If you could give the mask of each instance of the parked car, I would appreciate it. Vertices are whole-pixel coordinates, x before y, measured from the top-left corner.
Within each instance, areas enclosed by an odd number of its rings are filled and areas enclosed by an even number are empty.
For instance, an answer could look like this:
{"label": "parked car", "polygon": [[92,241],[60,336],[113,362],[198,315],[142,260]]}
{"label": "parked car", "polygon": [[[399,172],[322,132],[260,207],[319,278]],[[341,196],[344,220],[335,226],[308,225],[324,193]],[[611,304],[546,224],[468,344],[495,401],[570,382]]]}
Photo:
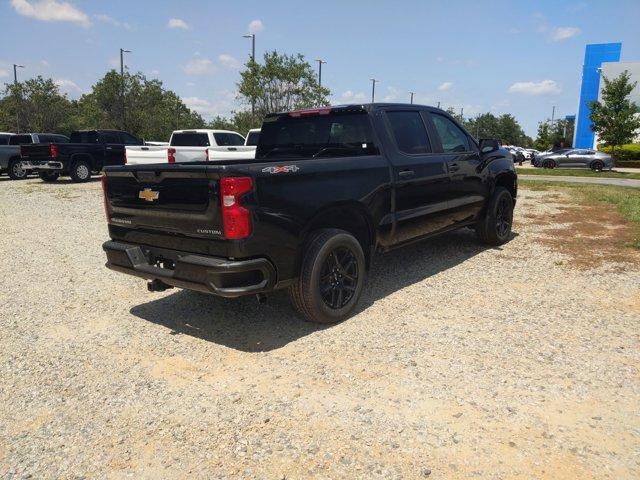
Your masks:
{"label": "parked car", "polygon": [[260,132],[261,129],[257,128],[255,129],[250,129],[246,137],[244,145],[247,146],[257,146]]}
{"label": "parked car", "polygon": [[195,130],[177,130],[172,133],[168,147],[154,147],[148,146],[126,147],[127,164],[180,163],[198,161],[214,161],[230,159],[252,159],[255,151],[255,146],[244,146],[245,138],[237,132],[223,130],[197,129]]}
{"label": "parked car", "polygon": [[23,134],[10,134],[7,138],[7,145],[0,145],[0,171],[8,174],[11,179],[16,180],[27,178],[30,170],[23,165],[21,158],[21,146],[44,142],[52,142],[65,143],[69,141],[69,138],[63,135],[46,133],[25,133]]}
{"label": "parked car", "polygon": [[518,180],[510,154],[494,140],[482,140],[480,146],[447,112],[431,107],[402,104],[372,104],[328,107],[265,116],[254,160],[245,161],[105,167],[103,179],[105,207],[111,240],[103,244],[109,269],[151,280],[147,287],[153,292],[178,287],[229,297],[256,294],[262,299],[267,292],[288,288],[295,308],[310,321],[325,323],[336,322],[349,316],[359,300],[374,252],[381,252],[460,227],[472,227],[485,244],[500,245],[509,240]]}
{"label": "parked car", "polygon": [[558,167],[565,168],[589,168],[593,170],[600,171],[605,169],[610,170],[615,166],[611,155],[606,153],[588,149],[569,149],[551,153],[543,157],[540,162],[539,166],[551,169]]}
{"label": "parked car", "polygon": [[544,159],[552,155],[563,154],[571,150],[572,149],[566,148],[562,148],[555,150],[547,150],[542,152],[538,152],[534,157],[532,164],[537,167],[542,167],[542,162],[543,164]]}
{"label": "parked car", "polygon": [[71,132],[69,143],[53,142],[22,146],[22,160],[24,168],[36,171],[44,181],[56,181],[60,175],[69,175],[74,182],[81,182],[88,181],[92,175],[100,172],[103,167],[110,165],[125,165],[125,145],[142,145],[143,141],[126,132],[117,130],[88,130]]}

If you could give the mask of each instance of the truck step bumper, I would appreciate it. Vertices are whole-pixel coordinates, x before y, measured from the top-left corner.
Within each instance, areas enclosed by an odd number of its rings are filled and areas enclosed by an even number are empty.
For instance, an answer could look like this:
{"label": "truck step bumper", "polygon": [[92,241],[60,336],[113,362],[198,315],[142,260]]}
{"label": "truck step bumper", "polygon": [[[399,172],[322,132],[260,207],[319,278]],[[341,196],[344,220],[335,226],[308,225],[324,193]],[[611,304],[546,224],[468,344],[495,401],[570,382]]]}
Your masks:
{"label": "truck step bumper", "polygon": [[107,256],[106,266],[113,270],[151,280],[158,280],[171,286],[209,293],[224,297],[233,297],[266,292],[272,290],[276,280],[276,272],[270,261],[264,258],[236,261],[223,258],[195,255],[185,252],[131,244],[115,241],[108,241],[102,244]]}
{"label": "truck step bumper", "polygon": [[28,170],[33,170],[38,171],[43,170],[63,170],[63,166],[62,162],[56,161],[37,162],[25,161],[23,159],[22,164],[23,169]]}

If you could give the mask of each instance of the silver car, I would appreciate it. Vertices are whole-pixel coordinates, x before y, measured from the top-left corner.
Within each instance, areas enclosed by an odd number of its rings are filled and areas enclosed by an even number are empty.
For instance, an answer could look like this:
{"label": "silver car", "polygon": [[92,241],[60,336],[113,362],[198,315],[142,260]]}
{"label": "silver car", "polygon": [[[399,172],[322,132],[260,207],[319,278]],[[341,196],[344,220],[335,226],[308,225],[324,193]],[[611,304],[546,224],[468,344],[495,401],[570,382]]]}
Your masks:
{"label": "silver car", "polygon": [[540,166],[544,168],[571,168],[575,167],[580,168],[588,168],[599,171],[606,169],[611,170],[614,165],[611,155],[598,151],[587,149],[570,149],[572,150],[561,151],[542,156],[538,161],[536,166]]}

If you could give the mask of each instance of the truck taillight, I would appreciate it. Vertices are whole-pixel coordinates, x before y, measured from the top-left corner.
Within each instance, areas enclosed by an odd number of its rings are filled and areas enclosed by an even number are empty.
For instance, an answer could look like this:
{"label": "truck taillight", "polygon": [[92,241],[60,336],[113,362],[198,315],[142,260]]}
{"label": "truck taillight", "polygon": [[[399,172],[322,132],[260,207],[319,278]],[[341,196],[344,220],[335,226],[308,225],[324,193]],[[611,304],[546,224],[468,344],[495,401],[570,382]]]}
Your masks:
{"label": "truck taillight", "polygon": [[168,148],[167,153],[167,157],[168,163],[175,163],[175,156],[176,150],[173,148]]}
{"label": "truck taillight", "polygon": [[250,211],[242,206],[242,196],[253,189],[253,183],[251,177],[223,177],[220,181],[220,189],[221,205],[223,229],[225,238],[230,239],[240,239],[248,237],[252,232],[252,225]]}
{"label": "truck taillight", "polygon": [[110,217],[108,201],[107,193],[106,176],[103,174],[101,177],[101,182],[103,193],[103,204],[106,218],[108,223],[110,222]]}
{"label": "truck taillight", "polygon": [[49,148],[49,156],[52,158],[56,158],[58,155],[58,149],[57,145],[53,144],[51,144]]}

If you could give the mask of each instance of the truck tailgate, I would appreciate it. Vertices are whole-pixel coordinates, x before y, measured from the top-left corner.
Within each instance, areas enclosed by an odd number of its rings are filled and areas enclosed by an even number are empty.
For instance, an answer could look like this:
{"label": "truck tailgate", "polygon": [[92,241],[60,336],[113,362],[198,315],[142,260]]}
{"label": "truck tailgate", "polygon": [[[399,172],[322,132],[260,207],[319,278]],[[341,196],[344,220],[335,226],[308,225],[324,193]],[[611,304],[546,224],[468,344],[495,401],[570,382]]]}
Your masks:
{"label": "truck tailgate", "polygon": [[[212,254],[223,253],[223,238],[218,189],[219,173],[209,172],[206,165],[165,164],[165,165],[141,165],[128,167],[106,168],[103,183],[105,194],[105,207],[108,212],[111,233],[113,238],[166,248],[172,248]],[[212,250],[213,240],[220,240],[220,249],[216,252]]]}
{"label": "truck tailgate", "polygon": [[126,146],[125,148],[127,164],[131,165],[146,164],[167,163],[167,151],[168,147],[156,146]]}
{"label": "truck tailgate", "polygon": [[35,160],[48,159],[50,156],[50,143],[40,143],[38,144],[22,145],[22,157],[26,160]]}

